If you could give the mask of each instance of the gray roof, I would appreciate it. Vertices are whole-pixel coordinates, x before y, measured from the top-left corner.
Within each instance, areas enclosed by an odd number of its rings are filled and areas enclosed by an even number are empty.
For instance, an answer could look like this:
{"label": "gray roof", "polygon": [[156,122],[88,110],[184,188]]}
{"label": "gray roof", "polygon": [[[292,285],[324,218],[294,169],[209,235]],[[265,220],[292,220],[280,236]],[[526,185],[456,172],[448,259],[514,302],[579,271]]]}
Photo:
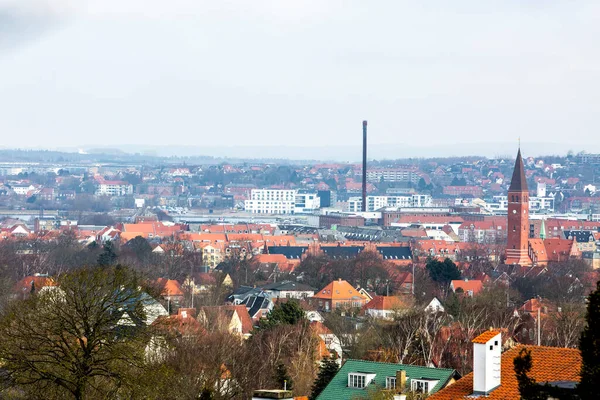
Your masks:
{"label": "gray roof", "polygon": [[315,292],[317,289],[305,284],[287,280],[285,281],[271,283],[262,287],[263,290],[276,291],[311,291]]}

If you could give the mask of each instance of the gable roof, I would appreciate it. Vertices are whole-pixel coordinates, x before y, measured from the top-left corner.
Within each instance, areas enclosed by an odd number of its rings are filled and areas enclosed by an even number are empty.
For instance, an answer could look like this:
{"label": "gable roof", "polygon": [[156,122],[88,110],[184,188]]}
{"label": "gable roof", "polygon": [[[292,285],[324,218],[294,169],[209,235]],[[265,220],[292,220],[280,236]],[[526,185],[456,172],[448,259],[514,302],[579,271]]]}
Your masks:
{"label": "gable roof", "polygon": [[242,334],[249,334],[252,330],[254,325],[247,308],[243,305],[221,305],[219,306],[204,306],[200,308],[208,320],[207,322],[212,324],[216,323],[217,319],[225,317],[230,320],[232,316],[227,313],[237,313],[242,325]]}
{"label": "gable roof", "polygon": [[338,279],[330,283],[322,289],[317,292],[313,297],[318,299],[337,300],[352,300],[356,299],[365,300],[364,296],[349,283],[344,280]]}
{"label": "gable roof", "polygon": [[308,285],[300,283],[287,280],[285,281],[277,282],[268,284],[262,287],[263,290],[280,291],[316,291],[316,289]]}
{"label": "gable roof", "polygon": [[367,303],[363,308],[365,310],[371,309],[374,310],[394,310],[402,308],[406,308],[407,306],[401,298],[397,296],[374,296],[372,300]]}
{"label": "gable roof", "polygon": [[41,288],[51,286],[57,286],[56,282],[52,279],[46,276],[42,275],[34,275],[32,276],[28,276],[20,280],[14,287],[14,291],[17,293],[31,293],[32,289],[38,292]]}
{"label": "gable roof", "polygon": [[483,344],[485,344],[496,336],[500,334],[500,331],[496,330],[491,330],[484,332],[472,340],[472,343]]}
{"label": "gable roof", "polygon": [[519,148],[512,177],[510,186],[508,191],[528,191],[527,181],[526,179],[525,170],[522,159],[521,154],[520,148]]}
{"label": "gable roof", "polygon": [[481,280],[470,280],[466,281],[460,280],[452,280],[451,285],[454,291],[460,288],[466,293],[471,290],[474,295],[481,291],[483,287],[483,284]]}
{"label": "gable roof", "polygon": [[158,278],[157,283],[161,289],[161,296],[183,296],[184,294],[183,290],[181,289],[181,285],[178,281],[164,278]]}
{"label": "gable roof", "polygon": [[360,360],[347,360],[346,362],[323,391],[317,398],[319,400],[348,400],[362,397],[368,394],[367,390],[348,387],[348,374],[355,372],[371,374],[376,374],[373,382],[379,388],[386,388],[386,377],[396,377],[396,372],[402,370],[406,371],[407,387],[410,387],[412,379],[418,379],[422,378],[435,380],[439,381],[429,393],[434,393],[446,385],[456,372],[452,369],[432,368],[420,366],[389,363],[385,363]]}
{"label": "gable roof", "polygon": [[[580,382],[581,355],[578,349],[573,349],[537,346],[526,346],[531,351],[532,361],[532,369],[528,375],[540,383],[557,381]],[[513,360],[524,346],[518,346],[503,353],[501,359],[501,386],[490,392],[486,399],[520,399],[516,376],[514,370]],[[470,373],[455,383],[430,396],[428,400],[452,400],[469,398],[473,393],[473,373]]]}

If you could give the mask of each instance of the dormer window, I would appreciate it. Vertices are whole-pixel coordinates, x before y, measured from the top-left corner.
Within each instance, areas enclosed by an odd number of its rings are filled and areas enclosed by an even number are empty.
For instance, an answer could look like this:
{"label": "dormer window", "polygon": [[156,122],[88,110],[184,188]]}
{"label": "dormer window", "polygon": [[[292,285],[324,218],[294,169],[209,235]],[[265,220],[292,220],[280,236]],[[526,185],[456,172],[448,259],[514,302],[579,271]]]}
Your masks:
{"label": "dormer window", "polygon": [[437,380],[417,379],[412,379],[411,382],[411,389],[413,392],[422,393],[429,393],[430,390],[433,389],[438,382]]}
{"label": "dormer window", "polygon": [[396,389],[396,377],[386,377],[386,389],[392,389],[390,390]]}
{"label": "dormer window", "polygon": [[348,387],[356,388],[359,389],[363,389],[375,378],[376,374],[371,374],[356,372],[358,373],[352,373],[348,374]]}

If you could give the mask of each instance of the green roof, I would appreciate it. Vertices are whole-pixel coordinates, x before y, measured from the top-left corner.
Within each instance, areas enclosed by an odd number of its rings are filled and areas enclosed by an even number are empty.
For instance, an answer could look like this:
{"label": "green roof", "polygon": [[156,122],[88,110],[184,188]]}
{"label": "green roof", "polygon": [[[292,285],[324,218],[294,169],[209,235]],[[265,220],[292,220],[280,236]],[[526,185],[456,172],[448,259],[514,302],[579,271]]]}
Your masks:
{"label": "green roof", "polygon": [[411,384],[411,379],[426,379],[439,381],[434,388],[430,390],[430,394],[434,393],[444,387],[456,371],[452,369],[432,368],[420,366],[389,363],[376,362],[360,360],[347,360],[329,384],[317,398],[317,400],[350,400],[367,396],[367,388],[361,389],[348,387],[348,374],[356,372],[376,375],[368,388],[386,388],[386,377],[396,377],[396,372],[402,370],[406,371],[407,385],[409,389]]}

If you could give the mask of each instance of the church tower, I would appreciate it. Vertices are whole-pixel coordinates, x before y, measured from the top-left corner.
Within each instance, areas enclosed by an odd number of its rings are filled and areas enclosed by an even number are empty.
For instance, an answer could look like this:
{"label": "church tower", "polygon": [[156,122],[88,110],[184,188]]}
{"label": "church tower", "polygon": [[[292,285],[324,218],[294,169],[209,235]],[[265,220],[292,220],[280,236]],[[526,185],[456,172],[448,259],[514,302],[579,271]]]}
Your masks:
{"label": "church tower", "polygon": [[529,194],[523,162],[519,147],[511,182],[508,193],[508,218],[507,233],[506,264],[518,264],[524,266],[531,266],[532,263],[528,253],[529,213]]}

